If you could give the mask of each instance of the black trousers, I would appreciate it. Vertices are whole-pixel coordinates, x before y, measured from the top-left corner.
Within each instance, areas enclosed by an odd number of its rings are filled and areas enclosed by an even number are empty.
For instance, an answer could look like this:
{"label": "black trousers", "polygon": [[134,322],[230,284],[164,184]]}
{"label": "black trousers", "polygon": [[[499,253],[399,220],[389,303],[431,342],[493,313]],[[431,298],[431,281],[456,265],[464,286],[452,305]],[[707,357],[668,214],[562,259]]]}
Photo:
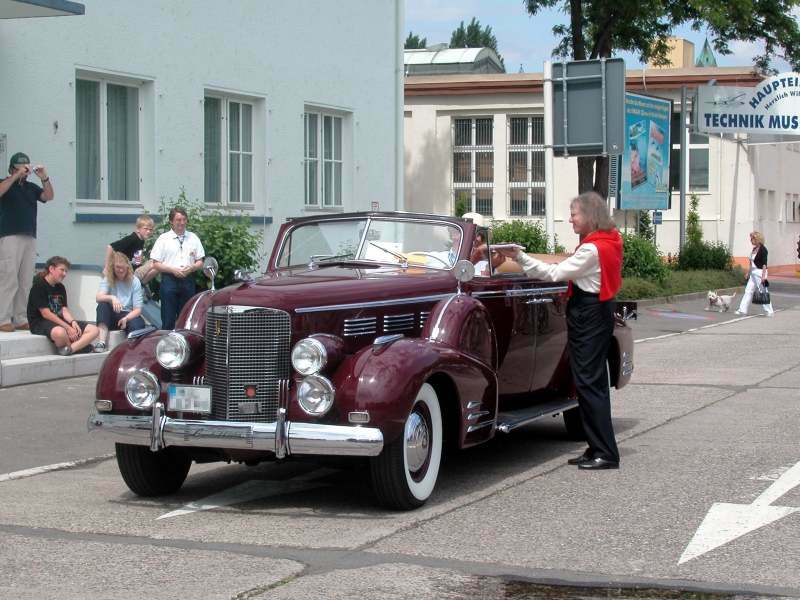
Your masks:
{"label": "black trousers", "polygon": [[580,413],[589,448],[593,457],[619,462],[619,453],[616,443],[611,417],[610,394],[606,363],[614,328],[614,301],[600,301],[597,295],[587,294],[573,285],[573,294],[568,301],[567,310],[568,342],[571,369],[578,395]]}

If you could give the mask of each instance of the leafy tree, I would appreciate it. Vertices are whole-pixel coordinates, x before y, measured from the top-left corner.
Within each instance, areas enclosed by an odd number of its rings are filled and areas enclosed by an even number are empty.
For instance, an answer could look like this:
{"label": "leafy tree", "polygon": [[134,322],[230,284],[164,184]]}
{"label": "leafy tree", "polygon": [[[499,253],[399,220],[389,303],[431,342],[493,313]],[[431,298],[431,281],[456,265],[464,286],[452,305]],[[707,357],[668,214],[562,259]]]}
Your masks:
{"label": "leafy tree", "polygon": [[[197,200],[189,201],[183,188],[177,198],[161,201],[158,213],[160,217],[154,234],[148,241],[146,247],[148,254],[158,236],[170,229],[168,216],[171,209],[176,206],[181,206],[186,210],[188,218],[187,229],[198,235],[204,248],[206,255],[214,257],[219,262],[219,272],[216,278],[216,286],[220,288],[234,282],[233,275],[236,269],[255,269],[261,257],[261,236],[258,232],[251,230],[249,219],[234,218]],[[198,289],[210,288],[208,280],[200,270],[194,274]],[[154,279],[150,284],[155,292],[158,284]]]}
{"label": "leafy tree", "polygon": [[427,38],[421,38],[412,32],[409,32],[408,36],[405,41],[404,48],[407,49],[425,49],[427,45]]}
{"label": "leafy tree", "polygon": [[547,235],[540,221],[513,220],[511,221],[496,221],[492,222],[491,237],[492,243],[512,242],[520,244],[525,248],[525,252],[536,253],[564,253],[564,247],[559,244],[555,237],[555,247],[548,247]]}
{"label": "leafy tree", "polygon": [[654,244],[655,234],[650,216],[650,211],[646,210],[638,211],[638,235]]}
{"label": "leafy tree", "polygon": [[495,51],[500,59],[501,65],[505,68],[502,56],[500,54],[497,47],[497,40],[492,31],[491,26],[486,26],[482,29],[480,23],[474,16],[469,24],[465,27],[464,21],[461,21],[460,26],[452,32],[449,46],[452,48],[479,48],[488,47]]}
{"label": "leafy tree", "polygon": [[[729,42],[733,40],[752,42],[764,41],[764,54],[754,57],[755,65],[763,71],[769,70],[771,58],[782,56],[796,70],[800,69],[800,27],[792,11],[800,5],[800,0],[523,0],[527,11],[533,17],[542,9],[560,7],[569,17],[568,23],[556,25],[552,30],[561,40],[552,55],[566,59],[581,60],[611,57],[618,50],[638,53],[642,61],[652,60],[656,64],[667,64],[667,39],[678,26],[688,24],[697,30],[705,28],[711,37],[715,50],[721,55],[730,54]],[[605,197],[608,193],[608,159],[603,157],[578,157],[579,193],[594,189]]]}

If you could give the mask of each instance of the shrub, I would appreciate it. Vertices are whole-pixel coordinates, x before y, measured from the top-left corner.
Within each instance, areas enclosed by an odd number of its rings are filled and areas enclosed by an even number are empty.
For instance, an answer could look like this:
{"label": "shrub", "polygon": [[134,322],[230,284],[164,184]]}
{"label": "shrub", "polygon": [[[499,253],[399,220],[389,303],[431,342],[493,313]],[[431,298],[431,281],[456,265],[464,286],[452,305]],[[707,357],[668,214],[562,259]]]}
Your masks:
{"label": "shrub", "polygon": [[[261,250],[262,238],[260,234],[251,230],[249,219],[237,219],[199,201],[189,201],[183,188],[177,198],[161,202],[159,212],[161,216],[154,235],[148,240],[147,251],[149,252],[158,235],[170,229],[168,217],[170,210],[176,206],[181,206],[186,210],[188,217],[187,229],[199,237],[207,256],[215,257],[219,264],[219,271],[215,281],[219,288],[234,282],[233,275],[236,269],[255,269],[262,255]],[[198,271],[194,274],[198,289],[205,289],[211,286],[202,271]]]}
{"label": "shrub", "polygon": [[654,244],[655,234],[650,216],[650,211],[646,210],[638,211],[638,235]]}
{"label": "shrub", "polygon": [[505,242],[512,242],[517,243],[525,247],[525,251],[529,253],[564,253],[564,247],[559,244],[557,238],[554,238],[555,244],[553,249],[548,247],[546,231],[540,221],[533,221],[514,220],[510,221],[494,221],[492,227],[492,241],[496,243]]}
{"label": "shrub", "polygon": [[678,257],[677,269],[682,270],[730,270],[733,265],[733,258],[729,249],[724,243],[720,242],[689,241],[687,240]]}
{"label": "shrub", "polygon": [[617,300],[637,300],[645,298],[652,298],[664,295],[664,290],[658,283],[637,277],[628,277],[623,280],[622,286],[617,295]]}
{"label": "shrub", "polygon": [[457,198],[455,202],[454,211],[454,216],[461,218],[465,213],[470,212],[470,201],[465,198]]}
{"label": "shrub", "polygon": [[702,227],[701,227],[698,209],[699,205],[699,197],[695,194],[690,195],[690,208],[687,214],[686,223],[686,243],[698,243],[702,241],[703,237]]}
{"label": "shrub", "polygon": [[665,293],[669,295],[728,288],[741,286],[745,279],[745,274],[740,266],[732,270],[704,270],[682,271],[673,271],[665,283]]}
{"label": "shrub", "polygon": [[669,270],[662,259],[655,245],[651,242],[639,236],[627,233],[622,235],[624,244],[623,251],[623,263],[622,274],[623,278],[637,277],[659,283],[664,281],[668,274]]}

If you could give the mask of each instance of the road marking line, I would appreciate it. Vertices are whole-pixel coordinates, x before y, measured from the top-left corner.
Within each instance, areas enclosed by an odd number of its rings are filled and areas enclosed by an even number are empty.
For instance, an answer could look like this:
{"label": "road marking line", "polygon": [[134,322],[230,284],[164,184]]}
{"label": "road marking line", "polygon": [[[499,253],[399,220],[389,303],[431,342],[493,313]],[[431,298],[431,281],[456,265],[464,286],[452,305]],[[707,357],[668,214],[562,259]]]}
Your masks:
{"label": "road marking line", "polygon": [[84,459],[36,467],[4,474],[0,474],[0,482],[2,482],[30,477],[54,471],[67,469],[115,457],[114,453],[110,454]]}
{"label": "road marking line", "polygon": [[157,517],[156,520],[166,519],[202,511],[243,503],[254,500],[308,490],[329,485],[325,483],[313,481],[334,472],[334,469],[321,468],[284,481],[258,480],[250,480],[238,485],[202,499],[188,503],[183,507]]}
{"label": "road marking line", "polygon": [[765,526],[795,512],[800,512],[800,507],[772,506],[771,504],[792,489],[800,485],[800,461],[782,474],[750,504],[714,503],[711,507],[678,561],[681,564],[734,540],[750,532]]}

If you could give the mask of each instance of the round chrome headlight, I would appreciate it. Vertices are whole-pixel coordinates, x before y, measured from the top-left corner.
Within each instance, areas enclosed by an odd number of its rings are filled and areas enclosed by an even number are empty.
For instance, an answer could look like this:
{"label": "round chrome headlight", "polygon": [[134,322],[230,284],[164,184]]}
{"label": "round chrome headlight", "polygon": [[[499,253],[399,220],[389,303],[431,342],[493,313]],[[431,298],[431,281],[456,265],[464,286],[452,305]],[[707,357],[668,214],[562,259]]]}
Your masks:
{"label": "round chrome headlight", "polygon": [[189,344],[185,337],[179,333],[175,332],[171,332],[159,340],[156,346],[156,357],[158,361],[164,368],[172,370],[181,368],[188,362],[190,354]]}
{"label": "round chrome headlight", "polygon": [[327,378],[317,375],[312,375],[302,380],[298,387],[297,394],[297,398],[301,408],[310,415],[315,416],[319,416],[323,415],[330,409],[333,404],[335,394],[333,385]]}
{"label": "round chrome headlight", "polygon": [[135,408],[141,410],[150,408],[159,397],[160,393],[160,384],[156,376],[148,370],[142,369],[133,373],[127,381],[125,391],[128,402]]}
{"label": "round chrome headlight", "polygon": [[291,354],[291,360],[293,368],[302,375],[311,375],[317,373],[325,367],[328,359],[327,352],[324,345],[320,341],[313,338],[306,338],[296,343]]}

